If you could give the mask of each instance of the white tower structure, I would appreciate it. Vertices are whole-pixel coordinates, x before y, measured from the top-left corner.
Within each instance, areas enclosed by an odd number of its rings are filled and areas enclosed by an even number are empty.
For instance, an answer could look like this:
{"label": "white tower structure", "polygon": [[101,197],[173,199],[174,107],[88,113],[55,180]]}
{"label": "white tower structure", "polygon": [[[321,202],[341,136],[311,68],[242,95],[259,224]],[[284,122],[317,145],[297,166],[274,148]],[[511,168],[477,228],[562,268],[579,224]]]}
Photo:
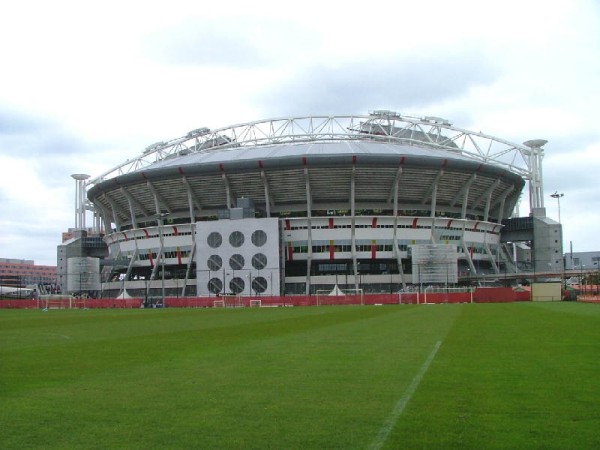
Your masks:
{"label": "white tower structure", "polygon": [[542,163],[544,151],[542,147],[549,141],[542,139],[534,139],[523,142],[523,144],[530,149],[528,163],[530,171],[529,187],[530,205],[530,211],[540,208],[544,208],[543,182],[542,167]]}
{"label": "white tower structure", "polygon": [[76,182],[75,209],[75,229],[86,229],[86,213],[85,215],[86,207],[86,180],[90,178],[90,175],[86,174],[72,174],[71,176]]}

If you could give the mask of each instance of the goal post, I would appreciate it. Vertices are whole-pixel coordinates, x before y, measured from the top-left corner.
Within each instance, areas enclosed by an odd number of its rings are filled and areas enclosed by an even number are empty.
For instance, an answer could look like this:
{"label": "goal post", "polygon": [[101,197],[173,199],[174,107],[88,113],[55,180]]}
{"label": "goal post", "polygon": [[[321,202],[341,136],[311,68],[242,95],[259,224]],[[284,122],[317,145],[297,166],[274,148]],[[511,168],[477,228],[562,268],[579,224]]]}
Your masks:
{"label": "goal post", "polygon": [[222,295],[217,299],[213,301],[213,307],[217,307],[236,308],[244,307],[242,300],[241,295],[229,294],[225,294],[227,295]]}
{"label": "goal post", "polygon": [[320,289],[316,291],[317,306],[330,305],[364,305],[364,294],[363,289],[356,289],[352,288],[346,289],[340,289],[338,288],[334,295],[331,289]]}
{"label": "goal post", "polygon": [[69,309],[73,308],[73,297],[65,295],[41,295],[40,298],[40,306],[43,306],[43,309],[47,311],[51,309]]}
{"label": "goal post", "polygon": [[261,307],[262,305],[262,303],[260,299],[250,299],[249,302],[249,306],[252,307]]}
{"label": "goal post", "polygon": [[213,307],[216,308],[224,308],[225,306],[225,301],[223,300],[214,300],[213,303]]}

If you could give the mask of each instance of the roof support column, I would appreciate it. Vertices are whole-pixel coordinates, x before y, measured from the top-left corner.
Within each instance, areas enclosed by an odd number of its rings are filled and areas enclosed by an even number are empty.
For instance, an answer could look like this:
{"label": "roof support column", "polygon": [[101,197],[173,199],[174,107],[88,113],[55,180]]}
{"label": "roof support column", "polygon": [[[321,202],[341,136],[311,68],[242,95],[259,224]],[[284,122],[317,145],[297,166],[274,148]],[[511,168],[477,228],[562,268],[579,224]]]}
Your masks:
{"label": "roof support column", "polygon": [[261,173],[260,171],[262,181],[263,181],[264,190],[265,202],[265,208],[267,217],[271,217],[271,199],[269,186],[267,177],[265,172],[263,168],[261,168]]}
{"label": "roof support column", "polygon": [[514,190],[514,186],[510,186],[503,194],[501,194],[500,200],[500,204],[498,208],[497,217],[498,223],[501,223],[504,218],[506,199],[509,194]]}
{"label": "roof support column", "polygon": [[[138,228],[137,221],[133,204],[136,203],[136,202],[128,191],[123,187],[119,188],[127,200],[129,206],[132,228]],[[143,213],[145,213],[145,210],[142,210]]]}
{"label": "roof support column", "polygon": [[104,207],[101,203],[97,202],[98,203],[94,203],[94,213],[96,217],[97,215],[96,231],[102,232],[102,223],[105,233],[111,232],[112,227],[109,219],[110,213]]}
{"label": "roof support column", "polygon": [[489,216],[489,212],[491,203],[492,195],[493,191],[490,191],[487,198],[486,205],[484,211],[484,221],[487,222],[488,222]]}
{"label": "roof support column", "polygon": [[355,167],[356,157],[353,157],[353,162],[351,174],[350,195],[351,223],[351,247],[352,269],[354,277],[354,281],[355,289],[359,288],[358,266],[357,262],[355,244],[356,240],[355,233],[355,216],[356,212],[355,203],[356,168]]}
{"label": "roof support column", "polygon": [[435,180],[432,191],[431,208],[431,210],[430,217],[434,218],[435,216],[437,204],[437,192],[440,178],[441,178],[443,174],[443,169],[438,175]]}
{"label": "roof support column", "polygon": [[222,169],[222,174],[221,174],[223,182],[225,187],[226,193],[226,204],[227,208],[231,208],[234,207],[232,200],[230,185],[227,177],[224,171],[224,169]]}
{"label": "roof support column", "polygon": [[461,211],[461,219],[466,219],[467,208],[469,195],[470,188],[471,182],[475,180],[475,175],[469,181],[466,186],[464,192]]}
{"label": "roof support column", "polygon": [[200,211],[201,209],[196,201],[194,194],[188,181],[186,176],[182,176],[182,182],[186,190],[188,198],[188,204],[190,219],[190,223],[195,223],[195,220],[194,205],[196,205]]}
{"label": "roof support column", "polygon": [[107,195],[106,194],[106,198],[109,203],[111,207],[112,212],[113,220],[115,224],[116,231],[120,231],[121,229],[121,223],[118,215],[117,212],[119,208],[118,207],[112,199]]}
{"label": "roof support column", "polygon": [[393,215],[397,217],[398,209],[398,195],[399,197],[398,191],[400,180],[403,170],[402,166],[400,166],[397,171],[393,185],[393,191],[388,197],[388,203],[393,200]]}
{"label": "roof support column", "polygon": [[398,231],[397,227],[398,221],[398,188],[400,179],[402,172],[402,167],[400,166],[396,174],[393,187],[393,214],[394,218],[393,227],[393,237],[394,253],[398,266],[399,274],[401,283],[404,290],[406,287],[405,277],[404,275],[400,251],[398,247]]}
{"label": "roof support column", "polygon": [[307,212],[307,243],[308,249],[307,258],[306,289],[305,294],[308,295],[310,294],[311,282],[311,269],[313,253],[312,252],[312,200],[308,167],[307,166],[307,159],[305,158],[303,159],[304,165],[305,187],[306,192]]}

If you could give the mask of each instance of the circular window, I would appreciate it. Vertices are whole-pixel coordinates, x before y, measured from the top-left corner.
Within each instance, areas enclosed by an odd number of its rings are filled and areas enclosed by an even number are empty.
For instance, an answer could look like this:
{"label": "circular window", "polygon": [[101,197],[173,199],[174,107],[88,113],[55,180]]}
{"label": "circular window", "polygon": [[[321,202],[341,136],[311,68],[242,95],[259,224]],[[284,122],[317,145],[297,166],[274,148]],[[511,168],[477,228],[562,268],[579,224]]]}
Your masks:
{"label": "circular window", "polygon": [[255,269],[260,270],[264,269],[266,267],[267,263],[267,256],[261,253],[258,253],[252,256],[252,265]]}
{"label": "circular window", "polygon": [[231,269],[235,270],[239,270],[243,268],[245,263],[245,260],[243,256],[239,254],[233,254],[229,260],[229,264]]}
{"label": "circular window", "polygon": [[234,278],[230,280],[229,286],[231,293],[235,294],[239,294],[243,291],[245,287],[245,283],[243,279],[239,277],[234,277]]}
{"label": "circular window", "polygon": [[262,230],[257,230],[252,233],[251,238],[252,243],[256,246],[259,247],[263,246],[267,241],[267,234]]}
{"label": "circular window", "polygon": [[258,276],[260,277],[255,277],[252,281],[252,290],[256,293],[263,293],[266,291],[268,284],[267,285],[267,281],[264,277]]}
{"label": "circular window", "polygon": [[216,232],[212,232],[208,235],[207,240],[207,244],[212,248],[218,248],[222,243],[222,237],[220,233]]}
{"label": "circular window", "polygon": [[218,255],[212,255],[208,258],[207,263],[207,265],[209,269],[209,270],[214,271],[220,270],[222,267],[222,258]]}
{"label": "circular window", "polygon": [[214,294],[220,294],[223,288],[223,282],[218,278],[213,278],[209,280],[208,284],[208,288],[210,292]]}
{"label": "circular window", "polygon": [[244,242],[244,236],[242,232],[238,231],[235,231],[231,233],[229,237],[229,241],[232,246],[237,248],[242,246]]}

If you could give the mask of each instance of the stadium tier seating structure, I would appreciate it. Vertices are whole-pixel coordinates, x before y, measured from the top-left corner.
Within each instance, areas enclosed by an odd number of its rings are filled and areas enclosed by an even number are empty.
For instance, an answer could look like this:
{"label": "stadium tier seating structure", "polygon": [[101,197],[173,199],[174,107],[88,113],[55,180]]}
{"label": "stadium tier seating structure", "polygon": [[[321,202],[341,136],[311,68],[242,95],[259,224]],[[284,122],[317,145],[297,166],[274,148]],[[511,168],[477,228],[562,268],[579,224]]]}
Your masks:
{"label": "stadium tier seating structure", "polygon": [[78,179],[86,191],[79,211],[94,210],[94,226],[103,236],[109,255],[99,263],[101,290],[117,295],[157,296],[160,290],[170,296],[282,295],[311,294],[327,289],[359,289],[365,292],[393,292],[424,284],[454,284],[467,277],[505,271],[513,254],[501,238],[503,220],[510,218],[527,183],[532,211],[544,208],[541,169],[544,140],[532,140],[520,146],[491,136],[454,127],[449,121],[435,117],[412,117],[389,111],[374,111],[365,115],[300,117],[258,121],[216,129],[200,128],[176,139],[151,145],[140,154],[99,177]]}

